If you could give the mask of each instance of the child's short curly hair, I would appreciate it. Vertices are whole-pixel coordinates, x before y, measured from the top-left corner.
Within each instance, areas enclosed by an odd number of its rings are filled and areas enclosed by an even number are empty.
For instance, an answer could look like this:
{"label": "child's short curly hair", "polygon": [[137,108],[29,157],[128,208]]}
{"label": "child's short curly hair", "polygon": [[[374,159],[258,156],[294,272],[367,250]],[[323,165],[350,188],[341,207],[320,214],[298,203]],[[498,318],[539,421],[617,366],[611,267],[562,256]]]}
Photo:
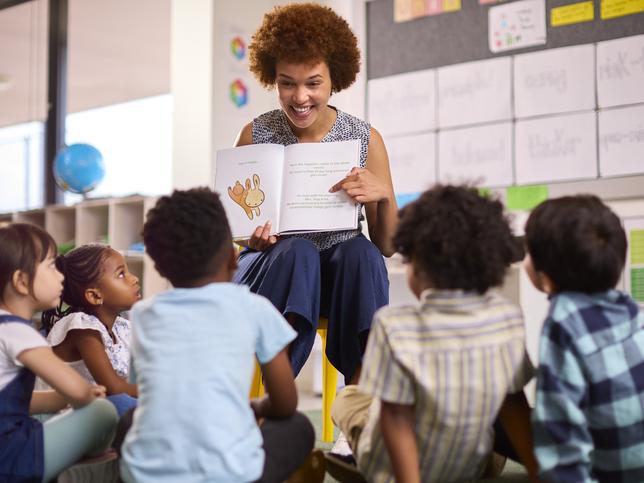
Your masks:
{"label": "child's short curly hair", "polygon": [[281,61],[297,64],[313,64],[320,61],[325,61],[329,68],[333,92],[338,92],[350,86],[355,80],[360,68],[360,52],[357,45],[357,40],[347,22],[330,8],[312,3],[303,3],[276,7],[273,11],[265,14],[262,24],[253,36],[249,48],[250,70],[264,87],[273,88],[276,81],[276,62]]}
{"label": "child's short curly hair", "polygon": [[143,230],[143,239],[147,252],[154,262],[158,271],[176,287],[185,287],[202,277],[216,273],[227,258],[232,248],[231,232],[226,215],[218,194],[207,188],[195,188],[186,191],[176,190],[169,196],[161,197],[147,215]]}
{"label": "child's short curly hair", "polygon": [[593,195],[576,195],[563,197],[544,201],[532,211],[526,224],[525,235],[526,244],[534,268],[548,275],[555,285],[556,292],[573,291],[588,293],[601,292],[614,288],[619,280],[626,260],[627,244],[626,235],[618,216],[597,197]]}
{"label": "child's short curly hair", "polygon": [[501,202],[479,194],[475,188],[464,186],[437,186],[423,193],[420,198],[400,210],[400,222],[394,238],[395,247],[414,267],[417,272],[428,278],[433,288],[442,289],[458,289],[483,293],[490,288],[501,284],[508,267],[513,261],[520,258],[520,248],[513,236]]}

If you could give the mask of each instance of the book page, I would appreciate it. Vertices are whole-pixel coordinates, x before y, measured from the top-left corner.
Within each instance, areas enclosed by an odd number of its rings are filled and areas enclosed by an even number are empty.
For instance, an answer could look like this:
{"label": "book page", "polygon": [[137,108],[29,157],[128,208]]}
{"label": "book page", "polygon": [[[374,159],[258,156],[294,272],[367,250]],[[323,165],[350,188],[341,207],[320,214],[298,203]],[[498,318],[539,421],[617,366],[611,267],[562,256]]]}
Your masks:
{"label": "book page", "polygon": [[263,225],[268,220],[272,221],[274,233],[279,230],[279,212],[284,149],[280,144],[256,144],[217,151],[217,155],[214,164],[214,188],[219,194],[230,224],[234,239],[248,239],[258,225]]}
{"label": "book page", "polygon": [[329,189],[348,174],[353,167],[359,166],[360,140],[320,143],[303,143],[290,145],[285,148],[284,178],[281,208],[281,219],[280,232],[330,231],[357,228],[358,207],[344,191],[330,193]]}

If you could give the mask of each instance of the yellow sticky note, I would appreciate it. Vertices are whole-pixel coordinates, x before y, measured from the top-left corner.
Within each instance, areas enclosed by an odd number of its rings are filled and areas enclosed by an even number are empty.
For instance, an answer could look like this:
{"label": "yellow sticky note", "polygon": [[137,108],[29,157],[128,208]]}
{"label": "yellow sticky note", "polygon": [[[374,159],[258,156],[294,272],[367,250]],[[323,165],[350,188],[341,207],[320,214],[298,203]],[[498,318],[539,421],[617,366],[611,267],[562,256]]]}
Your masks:
{"label": "yellow sticky note", "polygon": [[600,15],[602,20],[644,12],[644,0],[601,0]]}
{"label": "yellow sticky note", "polygon": [[446,12],[450,12],[457,11],[461,10],[461,0],[443,0],[443,11]]}
{"label": "yellow sticky note", "polygon": [[551,26],[555,27],[595,20],[594,19],[594,5],[593,1],[587,1],[553,8],[551,11]]}

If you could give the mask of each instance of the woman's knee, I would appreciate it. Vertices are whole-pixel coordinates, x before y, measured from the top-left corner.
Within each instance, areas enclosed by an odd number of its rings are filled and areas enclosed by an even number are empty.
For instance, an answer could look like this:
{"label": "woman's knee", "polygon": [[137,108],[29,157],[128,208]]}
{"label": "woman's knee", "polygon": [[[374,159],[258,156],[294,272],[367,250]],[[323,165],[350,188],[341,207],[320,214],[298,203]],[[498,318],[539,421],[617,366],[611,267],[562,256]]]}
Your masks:
{"label": "woman's knee", "polygon": [[277,245],[273,249],[273,257],[277,258],[281,261],[298,265],[302,263],[315,263],[319,264],[319,253],[316,247],[311,241],[300,238],[288,238],[279,241]]}
{"label": "woman's knee", "polygon": [[357,267],[365,263],[375,267],[385,269],[385,265],[383,257],[379,249],[369,240],[363,236],[358,236],[341,243],[338,247],[334,258],[335,258],[347,268],[349,269],[353,266]]}

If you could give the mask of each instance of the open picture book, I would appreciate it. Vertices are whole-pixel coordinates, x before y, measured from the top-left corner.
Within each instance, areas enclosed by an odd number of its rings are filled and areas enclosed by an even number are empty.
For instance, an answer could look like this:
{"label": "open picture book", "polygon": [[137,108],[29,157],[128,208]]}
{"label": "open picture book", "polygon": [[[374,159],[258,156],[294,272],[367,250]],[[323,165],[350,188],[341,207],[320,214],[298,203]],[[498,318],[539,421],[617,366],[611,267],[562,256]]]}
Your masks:
{"label": "open picture book", "polygon": [[355,167],[359,167],[360,141],[356,140],[321,143],[301,143],[284,146],[277,144],[255,144],[217,151],[214,167],[214,189],[219,193],[231,227],[234,240],[248,239],[257,227],[270,220],[272,224],[272,234],[279,234],[356,229],[358,225],[359,206],[342,190],[330,194],[329,189],[348,174]]}

